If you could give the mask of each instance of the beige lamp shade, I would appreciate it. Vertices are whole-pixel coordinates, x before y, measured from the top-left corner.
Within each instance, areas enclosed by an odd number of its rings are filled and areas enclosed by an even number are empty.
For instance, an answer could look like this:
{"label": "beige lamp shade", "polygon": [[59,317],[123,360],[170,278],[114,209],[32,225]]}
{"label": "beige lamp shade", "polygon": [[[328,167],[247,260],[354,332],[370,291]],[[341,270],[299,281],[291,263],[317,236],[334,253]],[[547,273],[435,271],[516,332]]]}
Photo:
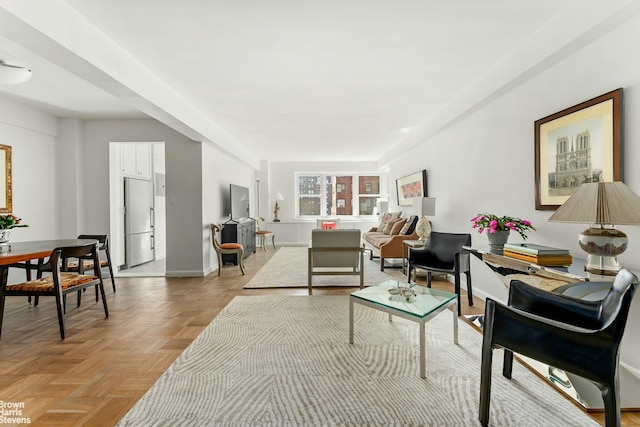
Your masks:
{"label": "beige lamp shade", "polygon": [[387,212],[388,210],[388,204],[389,204],[387,199],[382,197],[377,199],[376,204],[376,208],[377,214],[382,214]]}
{"label": "beige lamp shade", "polygon": [[548,221],[592,224],[631,225],[640,225],[640,197],[622,182],[600,182],[598,183],[589,183],[581,185],[571,197],[550,217]]}
{"label": "beige lamp shade", "polygon": [[628,243],[627,235],[613,226],[618,225],[640,225],[640,197],[622,182],[600,182],[583,184],[577,190],[549,219],[548,221],[590,224],[590,227],[580,233],[578,237],[578,242],[580,246],[588,255],[585,267],[586,272],[597,275],[612,276],[618,273],[621,267],[618,261],[617,257],[626,250]]}
{"label": "beige lamp shade", "polygon": [[420,217],[425,216],[435,216],[435,201],[436,201],[434,197],[419,197],[412,199],[413,214],[414,214]]}

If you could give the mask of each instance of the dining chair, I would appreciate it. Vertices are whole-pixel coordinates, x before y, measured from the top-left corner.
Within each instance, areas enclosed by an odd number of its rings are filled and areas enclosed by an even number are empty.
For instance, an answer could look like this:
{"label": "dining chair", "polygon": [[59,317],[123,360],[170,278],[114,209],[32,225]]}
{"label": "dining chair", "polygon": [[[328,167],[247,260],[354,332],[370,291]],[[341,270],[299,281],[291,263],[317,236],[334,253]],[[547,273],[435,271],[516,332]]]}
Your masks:
{"label": "dining chair", "polygon": [[606,427],[620,426],[619,351],[638,277],[628,270],[622,269],[616,275],[608,293],[601,300],[589,301],[548,292],[519,280],[510,280],[508,306],[486,298],[481,363],[479,419],[483,426],[488,425],[489,419],[493,349],[504,348],[503,376],[511,380],[514,353],[528,357],[552,367],[572,373],[592,382],[600,389],[604,405]]}
{"label": "dining chair", "polygon": [[[97,240],[99,244],[98,248],[99,254],[103,253],[105,255],[100,257],[100,268],[107,269],[112,285],[113,291],[116,292],[116,288],[110,253],[108,235],[104,234],[80,234],[77,239],[86,239]],[[63,265],[65,271],[70,271],[77,272],[79,267],[79,260],[67,260],[66,265]],[[89,270],[93,269],[93,261],[85,257],[82,261],[84,270]]]}
{"label": "dining chair", "polygon": [[[77,239],[98,240],[98,250],[100,261],[100,269],[108,269],[108,276],[111,280],[113,291],[116,292],[116,288],[115,283],[110,255],[108,235],[98,234],[80,234]],[[68,257],[61,259],[61,272],[69,272],[82,273],[86,271],[94,269],[94,264],[90,254],[82,259]],[[30,263],[30,267],[27,271],[27,281],[31,281],[31,269],[36,270],[37,274],[37,278],[41,278],[44,272],[50,272],[50,266],[44,264],[41,258],[36,265]],[[86,291],[86,287],[78,291],[77,300],[77,305],[81,305],[82,292]],[[95,288],[95,302],[99,301],[99,290],[97,286]],[[39,301],[37,294],[33,299],[34,306],[38,306]],[[63,302],[66,302],[66,295],[63,295]],[[104,252],[104,256],[100,258],[100,252]],[[31,303],[31,296],[27,300]],[[82,260],[82,265],[79,264]]]}
{"label": "dining chair", "polygon": [[425,244],[422,248],[409,248],[407,275],[407,281],[411,283],[412,273],[414,269],[419,269],[426,270],[427,274],[427,286],[431,287],[432,272],[450,274],[454,274],[454,286],[455,292],[458,296],[458,314],[461,315],[461,305],[460,290],[461,280],[460,276],[463,272],[466,277],[468,300],[469,306],[473,306],[473,300],[470,267],[470,255],[463,250],[463,246],[471,246],[471,235],[466,233],[445,233],[432,231],[429,236]]}
{"label": "dining chair", "polygon": [[271,238],[271,243],[274,249],[276,248],[275,243],[275,233],[269,230],[262,230],[260,227],[260,222],[264,221],[264,218],[260,217],[256,221],[256,227],[257,229],[255,233],[259,240],[259,247],[266,251],[266,242],[267,238]]}
{"label": "dining chair", "polygon": [[223,266],[222,259],[222,254],[235,254],[237,257],[237,262],[243,275],[245,274],[244,269],[243,260],[244,250],[242,244],[238,243],[224,243],[220,244],[217,239],[217,233],[221,231],[223,227],[223,225],[219,223],[213,223],[211,226],[211,237],[212,245],[217,254],[218,266],[218,276],[220,276],[222,267]]}
{"label": "dining chair", "polygon": [[[99,259],[97,242],[84,245],[61,247],[53,249],[47,262],[42,264],[42,270],[50,271],[51,275],[12,285],[0,286],[0,333],[1,335],[6,296],[53,296],[55,299],[61,339],[65,339],[65,318],[66,306],[64,297],[68,294],[88,287],[97,286],[101,295],[105,317],[108,318],[108,309],[104,289],[101,268],[95,268],[92,275],[85,274],[81,271],[77,273],[61,271],[62,260],[70,258],[80,258],[91,259],[95,266],[99,265]],[[4,268],[2,282],[6,284],[8,268]]]}

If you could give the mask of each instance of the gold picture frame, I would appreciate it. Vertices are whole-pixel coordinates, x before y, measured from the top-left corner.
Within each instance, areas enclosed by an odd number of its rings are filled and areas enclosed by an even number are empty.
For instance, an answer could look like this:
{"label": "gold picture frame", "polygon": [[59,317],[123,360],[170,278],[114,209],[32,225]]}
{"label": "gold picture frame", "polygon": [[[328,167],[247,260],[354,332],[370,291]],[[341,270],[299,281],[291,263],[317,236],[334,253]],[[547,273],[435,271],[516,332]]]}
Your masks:
{"label": "gold picture frame", "polygon": [[555,210],[567,200],[582,183],[604,181],[622,181],[621,164],[621,111],[622,87],[546,117],[535,121],[535,164],[536,210]]}
{"label": "gold picture frame", "polygon": [[4,194],[4,198],[0,198],[0,213],[12,213],[12,169],[11,146],[0,145],[0,168],[3,168],[0,171],[0,194]]}

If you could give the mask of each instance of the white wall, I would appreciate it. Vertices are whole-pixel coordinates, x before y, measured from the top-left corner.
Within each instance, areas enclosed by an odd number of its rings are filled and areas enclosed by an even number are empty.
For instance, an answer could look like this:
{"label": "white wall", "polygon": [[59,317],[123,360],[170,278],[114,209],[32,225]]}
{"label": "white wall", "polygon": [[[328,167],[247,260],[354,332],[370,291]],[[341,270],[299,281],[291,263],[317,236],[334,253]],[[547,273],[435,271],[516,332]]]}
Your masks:
{"label": "white wall", "polygon": [[59,187],[59,166],[64,160],[59,155],[59,123],[57,118],[5,99],[0,99],[0,144],[12,147],[13,213],[22,219],[30,227],[15,229],[12,233],[12,241],[23,241],[64,237],[61,233],[61,225],[65,220],[60,211],[62,191]]}
{"label": "white wall", "polygon": [[110,142],[154,142],[165,141],[166,192],[166,223],[167,259],[166,272],[167,276],[200,276],[206,274],[203,262],[203,248],[200,243],[202,234],[202,197],[201,144],[191,140],[155,120],[91,120],[82,122],[85,146],[84,161],[92,166],[85,170],[84,178],[93,185],[87,187],[83,194],[86,213],[86,219],[81,226],[83,230],[109,230],[109,198],[108,163]]}
{"label": "white wall", "polygon": [[60,119],[0,98],[0,144],[12,146],[13,164],[13,212],[31,227],[16,229],[11,236],[13,241],[23,241],[74,237],[81,233],[109,232],[109,142],[165,141],[167,276],[202,276],[218,268],[211,252],[208,223],[227,220],[223,205],[230,183],[249,187],[254,201],[255,177],[253,169],[213,147],[196,142],[153,120],[96,120]]}
{"label": "white wall", "polygon": [[[489,212],[529,219],[538,230],[530,235],[530,241],[569,248],[574,256],[580,257],[582,253],[577,243],[577,234],[587,226],[547,222],[553,211],[535,211],[534,164],[534,121],[538,119],[620,87],[624,88],[623,114],[624,182],[640,195],[640,172],[636,166],[640,161],[640,127],[637,119],[640,115],[640,58],[635,54],[640,48],[640,18],[636,17],[522,84],[474,113],[424,141],[390,166],[390,181],[423,168],[428,170],[429,195],[436,198],[436,214],[432,222],[435,231],[470,232],[475,245],[486,245],[486,237],[472,231],[469,220],[477,213]],[[507,290],[492,272],[479,262],[473,262],[472,269],[474,293],[504,300]],[[640,343],[632,337],[640,337],[640,297],[636,296],[634,308],[628,323],[622,359],[636,367],[640,366]],[[620,258],[622,264],[640,271],[640,227],[620,226],[630,239],[629,248]],[[509,237],[511,242],[521,240],[518,235]]]}
{"label": "white wall", "polygon": [[[26,228],[17,228],[12,231],[11,239],[15,242],[34,240],[52,239],[65,237],[62,226],[67,220],[62,208],[65,204],[65,194],[60,187],[61,179],[66,179],[59,167],[66,160],[59,155],[60,142],[58,137],[60,130],[57,118],[5,99],[0,99],[0,144],[10,146],[12,153],[12,184],[13,213],[22,219],[22,223],[30,226]],[[24,280],[24,271],[14,270],[10,271],[9,282],[14,283]],[[69,216],[74,217],[75,213]]]}

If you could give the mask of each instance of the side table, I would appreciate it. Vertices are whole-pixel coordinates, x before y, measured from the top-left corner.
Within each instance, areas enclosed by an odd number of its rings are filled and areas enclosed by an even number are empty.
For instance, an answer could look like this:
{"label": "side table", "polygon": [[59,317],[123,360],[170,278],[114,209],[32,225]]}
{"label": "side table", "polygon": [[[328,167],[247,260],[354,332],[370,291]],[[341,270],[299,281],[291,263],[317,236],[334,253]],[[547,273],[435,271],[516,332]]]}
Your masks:
{"label": "side table", "polygon": [[409,248],[421,248],[425,245],[426,241],[416,240],[403,240],[402,259],[402,268],[403,274],[407,274],[408,260],[408,254]]}

